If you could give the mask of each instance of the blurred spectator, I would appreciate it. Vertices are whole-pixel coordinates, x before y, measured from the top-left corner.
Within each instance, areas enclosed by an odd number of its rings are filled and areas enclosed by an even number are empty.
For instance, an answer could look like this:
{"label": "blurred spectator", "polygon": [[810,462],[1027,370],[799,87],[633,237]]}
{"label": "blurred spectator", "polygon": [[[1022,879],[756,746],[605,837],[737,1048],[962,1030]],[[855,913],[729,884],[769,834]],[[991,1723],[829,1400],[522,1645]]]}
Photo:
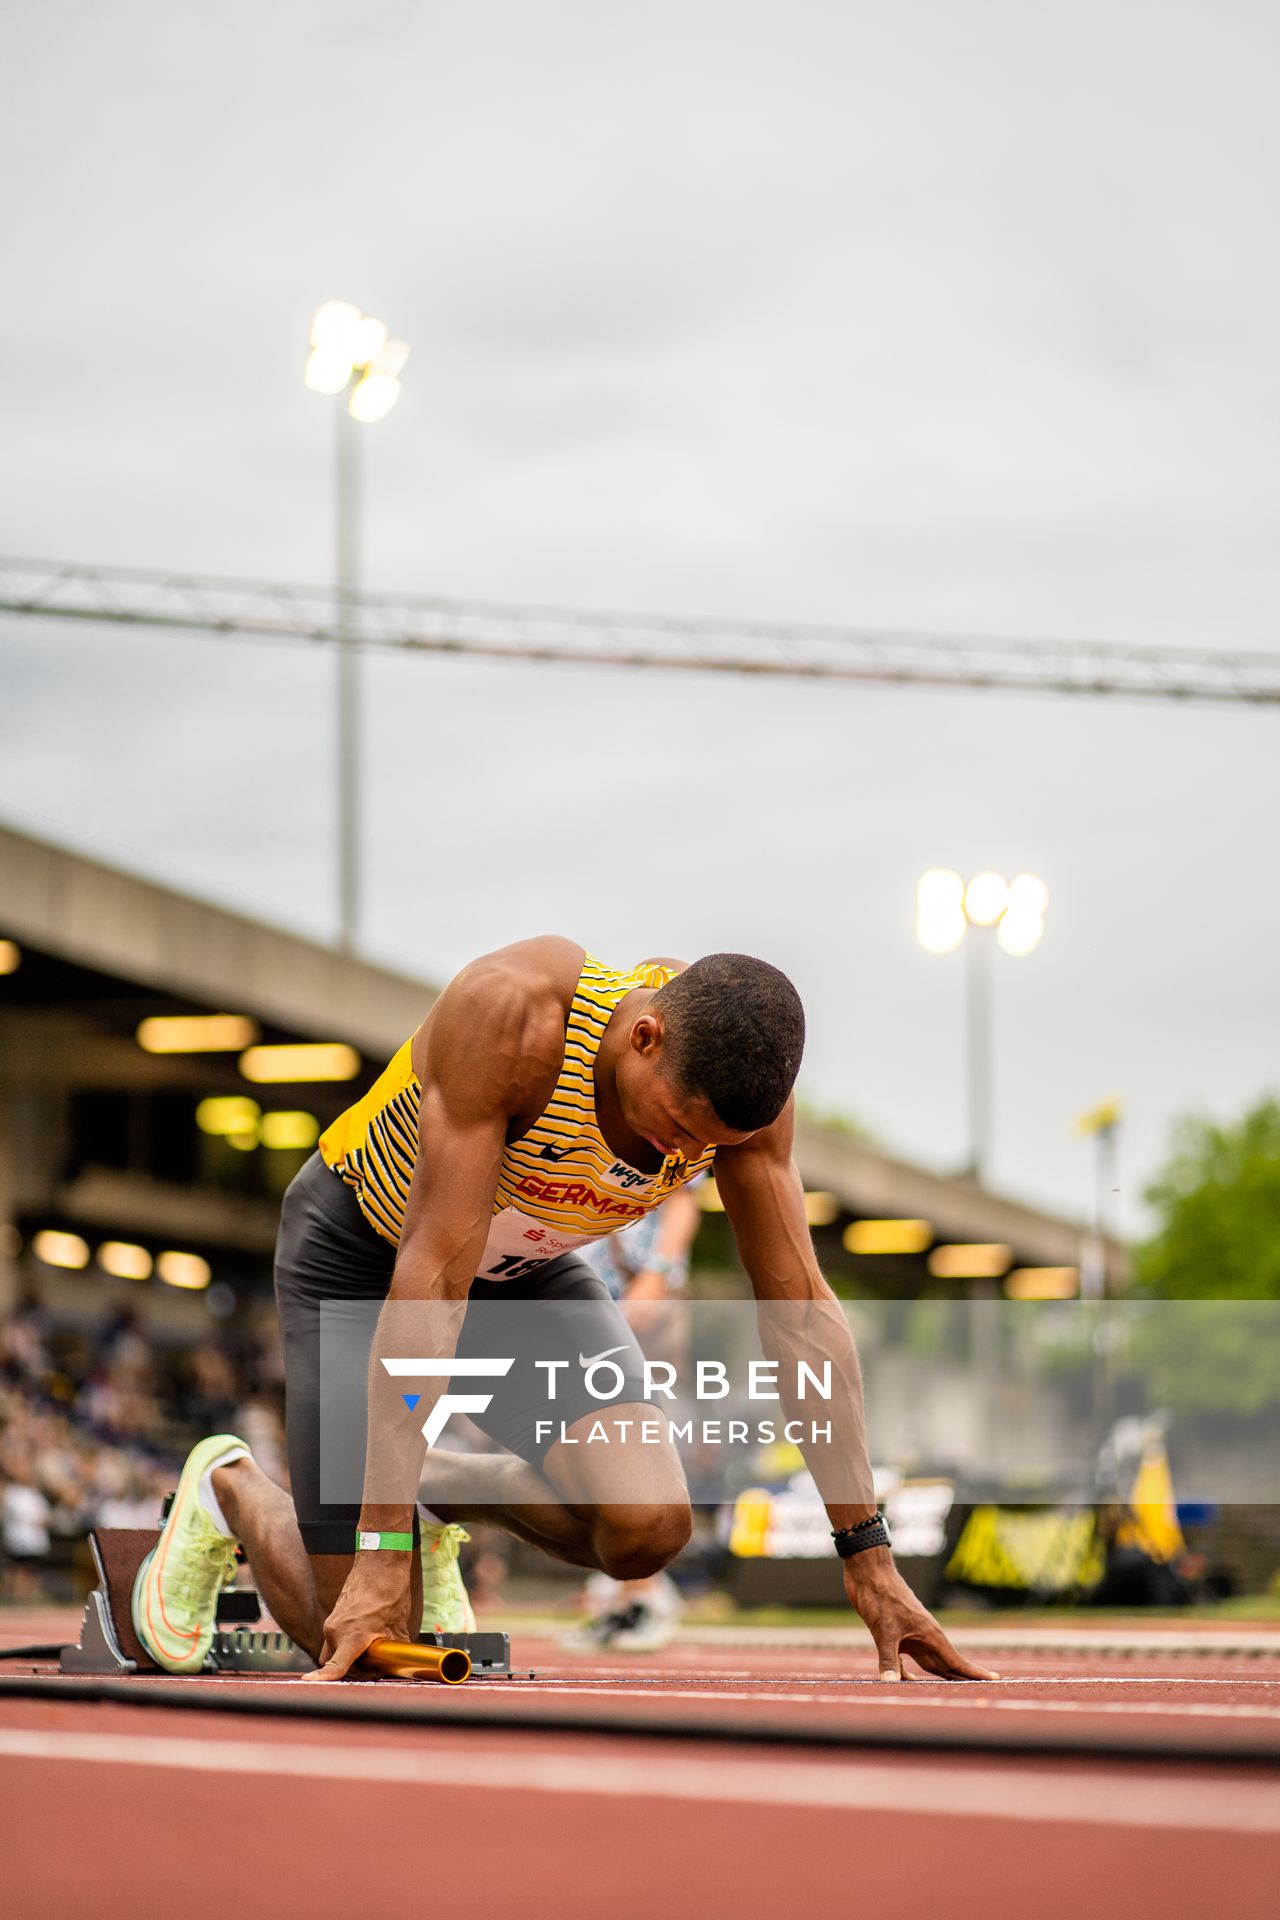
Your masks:
{"label": "blurred spectator", "polygon": [[[4,1550],[0,1558],[0,1595],[6,1602],[19,1603],[40,1598],[41,1586],[35,1570],[48,1555],[51,1545],[49,1529],[50,1509],[44,1494],[31,1481],[28,1463],[16,1452],[13,1457],[18,1473],[12,1477],[10,1467],[0,1467],[0,1542]],[[24,1464],[28,1467],[27,1475],[21,1475]]]}
{"label": "blurred spectator", "polygon": [[95,1339],[57,1326],[30,1289],[0,1326],[0,1599],[28,1601],[70,1591],[72,1546],[95,1526],[148,1526],[156,1523],[164,1493],[173,1485],[186,1450],[205,1431],[227,1429],[243,1432],[264,1470],[286,1484],[281,1373],[277,1339],[269,1316],[256,1317],[235,1346],[212,1338],[191,1351],[156,1346],[133,1302],[121,1304]]}

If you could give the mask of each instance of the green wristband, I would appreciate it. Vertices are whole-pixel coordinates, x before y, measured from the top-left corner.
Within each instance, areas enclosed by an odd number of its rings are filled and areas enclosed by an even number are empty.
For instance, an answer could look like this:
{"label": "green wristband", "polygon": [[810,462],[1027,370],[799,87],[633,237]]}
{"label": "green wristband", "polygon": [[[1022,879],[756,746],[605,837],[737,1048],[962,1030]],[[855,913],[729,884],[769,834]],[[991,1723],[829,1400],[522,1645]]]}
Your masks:
{"label": "green wristband", "polygon": [[356,1549],[368,1551],[379,1550],[411,1551],[413,1547],[413,1536],[411,1532],[384,1532],[368,1531],[357,1529],[355,1539]]}

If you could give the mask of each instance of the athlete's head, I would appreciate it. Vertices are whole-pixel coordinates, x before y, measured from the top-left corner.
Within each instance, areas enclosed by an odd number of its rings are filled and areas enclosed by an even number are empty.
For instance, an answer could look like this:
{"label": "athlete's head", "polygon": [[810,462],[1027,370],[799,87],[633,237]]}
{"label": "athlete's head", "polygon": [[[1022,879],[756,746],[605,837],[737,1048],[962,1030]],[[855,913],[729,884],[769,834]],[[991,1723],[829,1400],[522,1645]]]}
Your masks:
{"label": "athlete's head", "polygon": [[707,956],[680,973],[658,991],[632,1029],[630,1050],[636,1066],[645,1063],[648,1075],[627,1074],[627,1089],[641,1109],[637,1128],[657,1144],[685,1152],[707,1144],[732,1145],[773,1122],[786,1104],[800,1065],[804,1043],[804,1011],[794,986],[776,967],[750,956],[729,953]]}

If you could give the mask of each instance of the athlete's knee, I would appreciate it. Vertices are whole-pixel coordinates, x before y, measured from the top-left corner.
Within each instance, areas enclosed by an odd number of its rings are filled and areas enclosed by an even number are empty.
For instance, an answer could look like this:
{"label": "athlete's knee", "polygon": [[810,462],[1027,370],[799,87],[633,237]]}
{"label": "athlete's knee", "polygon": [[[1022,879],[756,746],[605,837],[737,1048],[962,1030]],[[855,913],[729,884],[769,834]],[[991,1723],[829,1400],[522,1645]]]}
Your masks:
{"label": "athlete's knee", "polygon": [[603,1571],[619,1580],[636,1580],[646,1578],[662,1570],[688,1543],[692,1529],[691,1510],[684,1508],[628,1508],[605,1510],[594,1532],[598,1561]]}

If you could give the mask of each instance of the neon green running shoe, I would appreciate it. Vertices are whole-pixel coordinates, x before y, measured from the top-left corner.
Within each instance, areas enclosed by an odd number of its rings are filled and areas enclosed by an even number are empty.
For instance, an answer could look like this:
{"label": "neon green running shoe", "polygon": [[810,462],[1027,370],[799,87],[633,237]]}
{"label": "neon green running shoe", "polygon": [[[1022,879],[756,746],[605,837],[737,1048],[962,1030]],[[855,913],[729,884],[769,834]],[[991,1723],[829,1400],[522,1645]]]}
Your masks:
{"label": "neon green running shoe", "polygon": [[457,1524],[423,1524],[421,1528],[420,1558],[422,1567],[423,1597],[421,1632],[470,1633],[476,1631],[476,1620],[458,1565],[460,1548],[471,1536]]}
{"label": "neon green running shoe", "polygon": [[174,1673],[198,1672],[204,1665],[212,1642],[219,1593],[235,1579],[237,1540],[221,1531],[200,1501],[200,1482],[212,1463],[238,1448],[248,1455],[250,1451],[235,1435],[220,1434],[199,1442],[187,1457],[159,1542],[140,1567],[133,1589],[130,1614],[137,1637],[160,1667]]}

